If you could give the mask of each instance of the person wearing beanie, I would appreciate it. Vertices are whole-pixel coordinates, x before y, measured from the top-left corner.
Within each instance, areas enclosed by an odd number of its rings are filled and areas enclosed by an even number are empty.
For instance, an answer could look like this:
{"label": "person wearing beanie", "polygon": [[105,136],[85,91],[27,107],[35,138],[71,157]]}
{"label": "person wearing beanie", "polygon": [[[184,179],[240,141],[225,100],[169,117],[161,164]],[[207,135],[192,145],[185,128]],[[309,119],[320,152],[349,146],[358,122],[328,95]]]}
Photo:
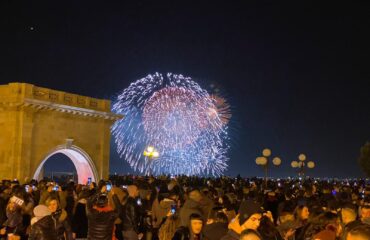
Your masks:
{"label": "person wearing beanie", "polygon": [[241,232],[247,229],[251,229],[257,231],[258,226],[259,227],[262,216],[263,210],[262,205],[257,202],[253,200],[246,200],[241,203],[238,213],[237,217],[233,220],[231,222],[228,226],[229,230],[226,235],[221,238],[221,240],[236,240],[240,238],[240,236]]}
{"label": "person wearing beanie", "polygon": [[199,214],[194,213],[189,216],[189,222],[188,227],[184,226],[180,227],[175,233],[172,239],[173,240],[202,240],[203,238],[202,230],[204,225],[204,221],[203,217]]}
{"label": "person wearing beanie", "polygon": [[49,209],[44,205],[39,205],[34,208],[33,212],[35,216],[31,221],[31,231],[28,239],[31,240],[57,240],[57,234],[53,218],[51,217],[51,213]]}

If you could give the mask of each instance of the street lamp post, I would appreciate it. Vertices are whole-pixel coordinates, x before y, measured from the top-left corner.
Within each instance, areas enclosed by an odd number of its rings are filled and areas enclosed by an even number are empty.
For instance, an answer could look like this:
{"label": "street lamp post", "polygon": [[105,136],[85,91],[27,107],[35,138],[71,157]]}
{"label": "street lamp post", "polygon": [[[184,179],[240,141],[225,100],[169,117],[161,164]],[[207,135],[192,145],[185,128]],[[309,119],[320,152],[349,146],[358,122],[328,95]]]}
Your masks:
{"label": "street lamp post", "polygon": [[[265,182],[265,187],[267,187],[267,184],[268,170],[271,164],[269,160],[269,158],[271,155],[271,150],[267,148],[262,151],[262,156],[256,158],[256,164],[262,166],[264,170],[265,174],[264,180]],[[277,166],[281,165],[281,159],[278,157],[274,157],[272,160],[272,164],[275,166]]]}
{"label": "street lamp post", "polygon": [[149,164],[149,168],[147,169],[149,169],[148,173],[150,177],[151,173],[151,164],[152,160],[153,160],[159,157],[159,153],[153,146],[149,146],[144,150],[143,154],[146,158],[147,157],[150,162]]}
{"label": "street lamp post", "polygon": [[298,174],[300,177],[304,177],[305,173],[305,168],[313,169],[315,167],[315,163],[313,161],[309,161],[306,163],[305,164],[306,159],[306,155],[304,154],[300,154],[298,157],[298,161],[295,161],[297,160],[291,162],[291,166],[294,168],[298,168]]}

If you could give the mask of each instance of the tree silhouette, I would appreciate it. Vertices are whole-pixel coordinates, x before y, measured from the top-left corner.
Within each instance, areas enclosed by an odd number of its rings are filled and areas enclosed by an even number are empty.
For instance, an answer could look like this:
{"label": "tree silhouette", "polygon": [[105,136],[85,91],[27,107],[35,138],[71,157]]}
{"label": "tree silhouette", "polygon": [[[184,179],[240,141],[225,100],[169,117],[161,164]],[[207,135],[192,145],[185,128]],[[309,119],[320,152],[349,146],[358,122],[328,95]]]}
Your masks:
{"label": "tree silhouette", "polygon": [[363,147],[362,145],[360,152],[359,163],[362,169],[366,175],[366,176],[370,176],[370,142],[367,142]]}

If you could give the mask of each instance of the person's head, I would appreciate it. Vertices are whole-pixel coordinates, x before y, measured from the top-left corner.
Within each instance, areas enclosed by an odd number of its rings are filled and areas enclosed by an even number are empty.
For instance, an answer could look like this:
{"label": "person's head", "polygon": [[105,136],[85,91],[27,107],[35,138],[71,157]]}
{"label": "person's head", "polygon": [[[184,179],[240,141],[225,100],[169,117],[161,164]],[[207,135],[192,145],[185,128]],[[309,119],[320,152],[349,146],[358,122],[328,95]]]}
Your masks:
{"label": "person's head", "polygon": [[49,197],[46,201],[46,205],[51,213],[53,213],[57,211],[59,207],[59,203],[58,199],[53,197]]}
{"label": "person's head", "polygon": [[240,236],[240,240],[260,240],[262,239],[259,233],[255,230],[249,229],[247,229],[243,231],[242,232]]}
{"label": "person's head", "polygon": [[215,223],[217,222],[224,223],[228,223],[228,219],[226,215],[221,207],[214,207],[210,212],[208,217],[207,224]]}
{"label": "person's head", "polygon": [[293,213],[287,212],[282,212],[279,216],[279,224],[282,224],[289,221],[293,221],[295,220],[294,215]]}
{"label": "person's head", "polygon": [[307,220],[309,217],[310,212],[309,211],[308,207],[304,205],[301,205],[297,207],[295,212],[295,216],[296,220],[303,221]]}
{"label": "person's head", "polygon": [[315,238],[321,239],[323,236],[323,234],[329,233],[332,238],[338,237],[342,234],[342,229],[338,215],[332,212],[325,212],[313,218],[311,218],[310,223],[305,231],[304,236],[305,239],[317,239]]}
{"label": "person's head", "polygon": [[239,225],[241,226],[242,230],[249,229],[257,230],[258,226],[259,227],[262,216],[262,210],[263,212],[261,205],[255,201],[251,200],[246,200],[241,203],[239,210]]}
{"label": "person's head", "polygon": [[169,198],[175,201],[177,201],[179,198],[179,191],[180,191],[178,186],[175,186],[169,193]]}
{"label": "person's head", "polygon": [[38,219],[40,219],[51,214],[51,213],[48,207],[44,205],[37,205],[33,210],[34,216]]}
{"label": "person's head", "polygon": [[198,189],[194,189],[188,193],[190,194],[188,195],[189,199],[191,199],[197,202],[200,202],[202,198],[202,196],[199,190]]}
{"label": "person's head", "polygon": [[370,238],[370,226],[366,224],[361,224],[349,230],[348,234],[346,235],[345,240],[369,240]]}
{"label": "person's head", "polygon": [[94,205],[95,203],[95,206],[99,208],[103,208],[107,206],[108,204],[108,198],[106,193],[102,193],[98,195],[96,199]]}
{"label": "person's head", "polygon": [[342,208],[341,213],[341,218],[344,225],[348,224],[348,223],[356,220],[357,216],[356,211],[354,209],[350,208]]}
{"label": "person's head", "polygon": [[367,206],[362,206],[360,210],[361,218],[361,220],[363,220],[367,218],[370,218],[370,207],[366,205]]}
{"label": "person's head", "polygon": [[130,197],[135,198],[139,196],[139,190],[137,186],[135,185],[130,185],[127,187],[127,191]]}
{"label": "person's head", "polygon": [[289,200],[287,201],[285,201],[281,209],[281,211],[278,216],[278,220],[279,224],[285,223],[285,222],[289,221],[293,221],[295,220],[294,213],[296,207],[294,202]]}
{"label": "person's head", "polygon": [[189,231],[190,229],[193,234],[198,234],[202,231],[203,225],[203,219],[201,215],[194,213],[190,215],[189,220],[190,218],[190,222]]}

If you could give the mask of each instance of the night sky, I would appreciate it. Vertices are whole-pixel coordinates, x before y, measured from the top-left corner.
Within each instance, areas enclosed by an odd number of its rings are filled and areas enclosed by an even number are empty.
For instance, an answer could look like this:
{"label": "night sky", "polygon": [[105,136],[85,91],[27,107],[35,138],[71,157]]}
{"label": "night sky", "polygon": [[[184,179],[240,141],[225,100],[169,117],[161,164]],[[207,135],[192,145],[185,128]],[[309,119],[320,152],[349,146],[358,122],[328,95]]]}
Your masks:
{"label": "night sky", "polygon": [[[347,1],[345,5],[327,5],[297,2],[286,4],[257,1],[226,1],[218,5],[214,1],[198,3],[145,1],[114,2],[100,1],[18,1],[2,0],[0,6],[0,84],[11,82],[26,82],[40,86],[94,97],[111,99],[133,81],[150,73],[161,72],[181,73],[191,77],[205,87],[213,83],[218,85],[232,106],[233,116],[230,127],[231,144],[229,169],[225,174],[250,176],[263,175],[262,170],[253,162],[265,146],[271,148],[274,156],[280,156],[283,161],[282,167],[271,170],[273,176],[286,176],[296,174],[289,164],[302,152],[316,163],[316,168],[308,173],[313,176],[351,177],[363,176],[357,163],[360,148],[370,137],[370,21],[369,6]],[[112,143],[111,160],[111,172],[126,173],[130,171],[128,165],[119,160]]]}

